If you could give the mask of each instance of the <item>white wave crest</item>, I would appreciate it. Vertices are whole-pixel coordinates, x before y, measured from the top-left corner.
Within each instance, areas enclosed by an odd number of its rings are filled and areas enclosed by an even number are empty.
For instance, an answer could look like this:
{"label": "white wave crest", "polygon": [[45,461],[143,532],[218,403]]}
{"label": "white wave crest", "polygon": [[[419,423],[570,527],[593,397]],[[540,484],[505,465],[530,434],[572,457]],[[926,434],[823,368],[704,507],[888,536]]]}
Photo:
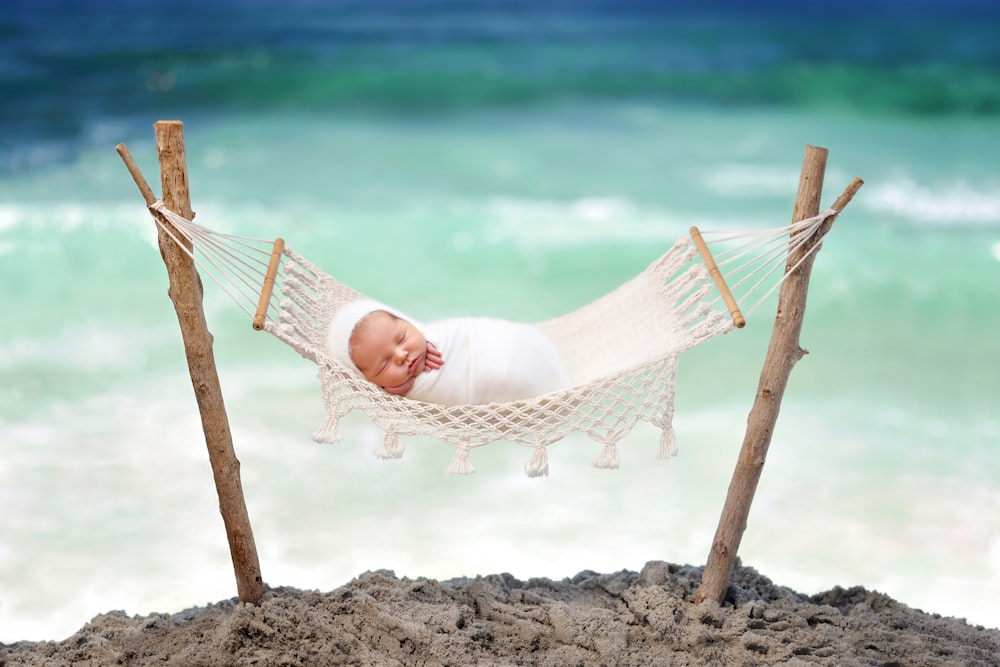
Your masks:
{"label": "white wave crest", "polygon": [[566,201],[507,198],[493,198],[485,201],[479,214],[484,221],[484,242],[496,244],[511,243],[524,246],[566,246],[608,242],[640,242],[645,241],[672,242],[692,225],[713,227],[738,224],[734,221],[692,217],[654,207],[641,206],[624,197],[609,196],[583,198]]}
{"label": "white wave crest", "polygon": [[926,224],[949,225],[962,224],[991,226],[1000,224],[1000,185],[977,188],[965,181],[959,181],[943,185],[931,186],[920,184],[911,179],[901,179],[877,185],[866,193],[862,200],[866,208],[884,214],[889,214]]}

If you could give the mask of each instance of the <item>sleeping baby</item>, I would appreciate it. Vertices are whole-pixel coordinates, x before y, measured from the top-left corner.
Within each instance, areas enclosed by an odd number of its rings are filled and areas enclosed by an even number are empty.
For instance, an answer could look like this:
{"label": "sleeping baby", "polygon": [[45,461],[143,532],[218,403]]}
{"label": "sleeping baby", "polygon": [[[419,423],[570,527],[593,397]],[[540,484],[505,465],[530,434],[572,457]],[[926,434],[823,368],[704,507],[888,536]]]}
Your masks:
{"label": "sleeping baby", "polygon": [[349,303],[340,309],[331,322],[327,343],[334,358],[391,394],[427,402],[449,405],[494,403],[526,399],[566,388],[568,383],[558,352],[549,338],[532,325],[491,318],[453,318],[422,326],[381,304],[367,299]]}

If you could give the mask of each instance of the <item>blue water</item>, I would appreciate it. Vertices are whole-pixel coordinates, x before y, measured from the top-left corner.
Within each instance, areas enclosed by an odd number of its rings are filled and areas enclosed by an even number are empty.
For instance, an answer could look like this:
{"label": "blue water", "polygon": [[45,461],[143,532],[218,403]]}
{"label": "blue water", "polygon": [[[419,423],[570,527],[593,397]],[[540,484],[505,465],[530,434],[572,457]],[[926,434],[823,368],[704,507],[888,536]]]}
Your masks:
{"label": "blue water", "polygon": [[[688,228],[769,228],[789,222],[805,144],[829,148],[825,204],[858,175],[867,182],[834,227],[815,264],[801,344],[810,351],[792,375],[741,550],[742,562],[807,594],[839,585],[865,585],[921,609],[1000,627],[1000,345],[1000,11],[989,2],[813,3],[809,10],[764,3],[751,12],[734,2],[696,11],[668,3],[491,3],[131,2],[110,12],[97,3],[6,1],[0,14],[0,271],[5,316],[0,349],[0,641],[63,638],[104,610],[171,611],[236,595],[233,575],[200,426],[151,221],[113,146],[125,141],[154,186],[158,182],[152,122],[166,117],[184,120],[193,204],[200,222],[225,231],[268,238],[279,234],[334,276],[426,319],[466,313],[536,320],[572,310],[633,276]],[[645,561],[705,562],[766,351],[776,300],[762,306],[745,330],[711,341],[682,359],[677,390],[678,460],[656,461],[657,433],[639,427],[622,445],[619,471],[595,470],[596,444],[574,436],[552,447],[550,478],[526,479],[524,449],[501,444],[474,451],[475,476],[445,476],[452,449],[430,440],[410,440],[402,462],[383,463],[370,455],[381,435],[360,416],[348,420],[341,445],[319,446],[309,437],[324,415],[314,367],[265,334],[252,332],[242,312],[208,282],[205,303],[265,581],[328,591],[369,568],[441,578],[508,571],[522,578],[641,568]]]}

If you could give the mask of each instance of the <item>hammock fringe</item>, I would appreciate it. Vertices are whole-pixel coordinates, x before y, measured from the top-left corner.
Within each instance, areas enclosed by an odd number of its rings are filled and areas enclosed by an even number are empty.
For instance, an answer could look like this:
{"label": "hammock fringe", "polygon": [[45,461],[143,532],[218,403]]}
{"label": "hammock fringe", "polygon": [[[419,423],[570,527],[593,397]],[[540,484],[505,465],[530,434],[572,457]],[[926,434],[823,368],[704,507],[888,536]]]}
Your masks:
{"label": "hammock fringe", "polygon": [[607,442],[601,453],[592,465],[595,467],[605,469],[617,469],[619,466],[619,453],[615,442]]}
{"label": "hammock fringe", "polygon": [[678,454],[678,449],[676,443],[676,437],[674,429],[670,425],[663,427],[661,434],[659,452],[658,458],[663,459],[675,458]]}
{"label": "hammock fringe", "polygon": [[547,447],[539,445],[535,447],[531,457],[525,466],[525,471],[528,477],[535,478],[549,475],[549,471]]}
{"label": "hammock fringe", "polygon": [[321,427],[313,434],[312,438],[316,443],[335,444],[340,442],[340,417],[329,416]]}
{"label": "hammock fringe", "polygon": [[400,459],[403,455],[405,449],[401,442],[399,437],[393,430],[386,433],[381,445],[375,452],[375,456],[380,459],[385,460]]}
{"label": "hammock fringe", "polygon": [[457,449],[453,458],[447,470],[447,474],[457,474],[466,475],[473,474],[475,471],[470,459],[470,455],[468,446],[462,446]]}

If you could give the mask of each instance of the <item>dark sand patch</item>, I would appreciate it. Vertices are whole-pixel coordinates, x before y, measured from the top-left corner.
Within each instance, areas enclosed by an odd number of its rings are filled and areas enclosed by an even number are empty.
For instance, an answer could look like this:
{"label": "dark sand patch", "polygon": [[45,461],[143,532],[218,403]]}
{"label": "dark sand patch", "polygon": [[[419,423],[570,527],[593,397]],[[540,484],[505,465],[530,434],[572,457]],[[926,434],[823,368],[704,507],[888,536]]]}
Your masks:
{"label": "dark sand patch", "polygon": [[808,597],[776,585],[749,567],[736,569],[725,605],[690,603],[702,569],[653,561],[639,573],[624,571],[604,575],[587,571],[561,581],[542,579],[518,580],[506,574],[442,581],[398,578],[390,571],[367,572],[343,587],[327,593],[286,588],[272,588],[259,608],[230,600],[177,613],[130,617],[120,611],[100,615],[62,642],[22,642],[0,646],[1,666],[210,665],[418,665],[427,666],[466,665],[649,665],[718,666],[722,665],[955,666],[1000,666],[1000,631],[914,610],[882,594],[860,588],[836,589]]}

